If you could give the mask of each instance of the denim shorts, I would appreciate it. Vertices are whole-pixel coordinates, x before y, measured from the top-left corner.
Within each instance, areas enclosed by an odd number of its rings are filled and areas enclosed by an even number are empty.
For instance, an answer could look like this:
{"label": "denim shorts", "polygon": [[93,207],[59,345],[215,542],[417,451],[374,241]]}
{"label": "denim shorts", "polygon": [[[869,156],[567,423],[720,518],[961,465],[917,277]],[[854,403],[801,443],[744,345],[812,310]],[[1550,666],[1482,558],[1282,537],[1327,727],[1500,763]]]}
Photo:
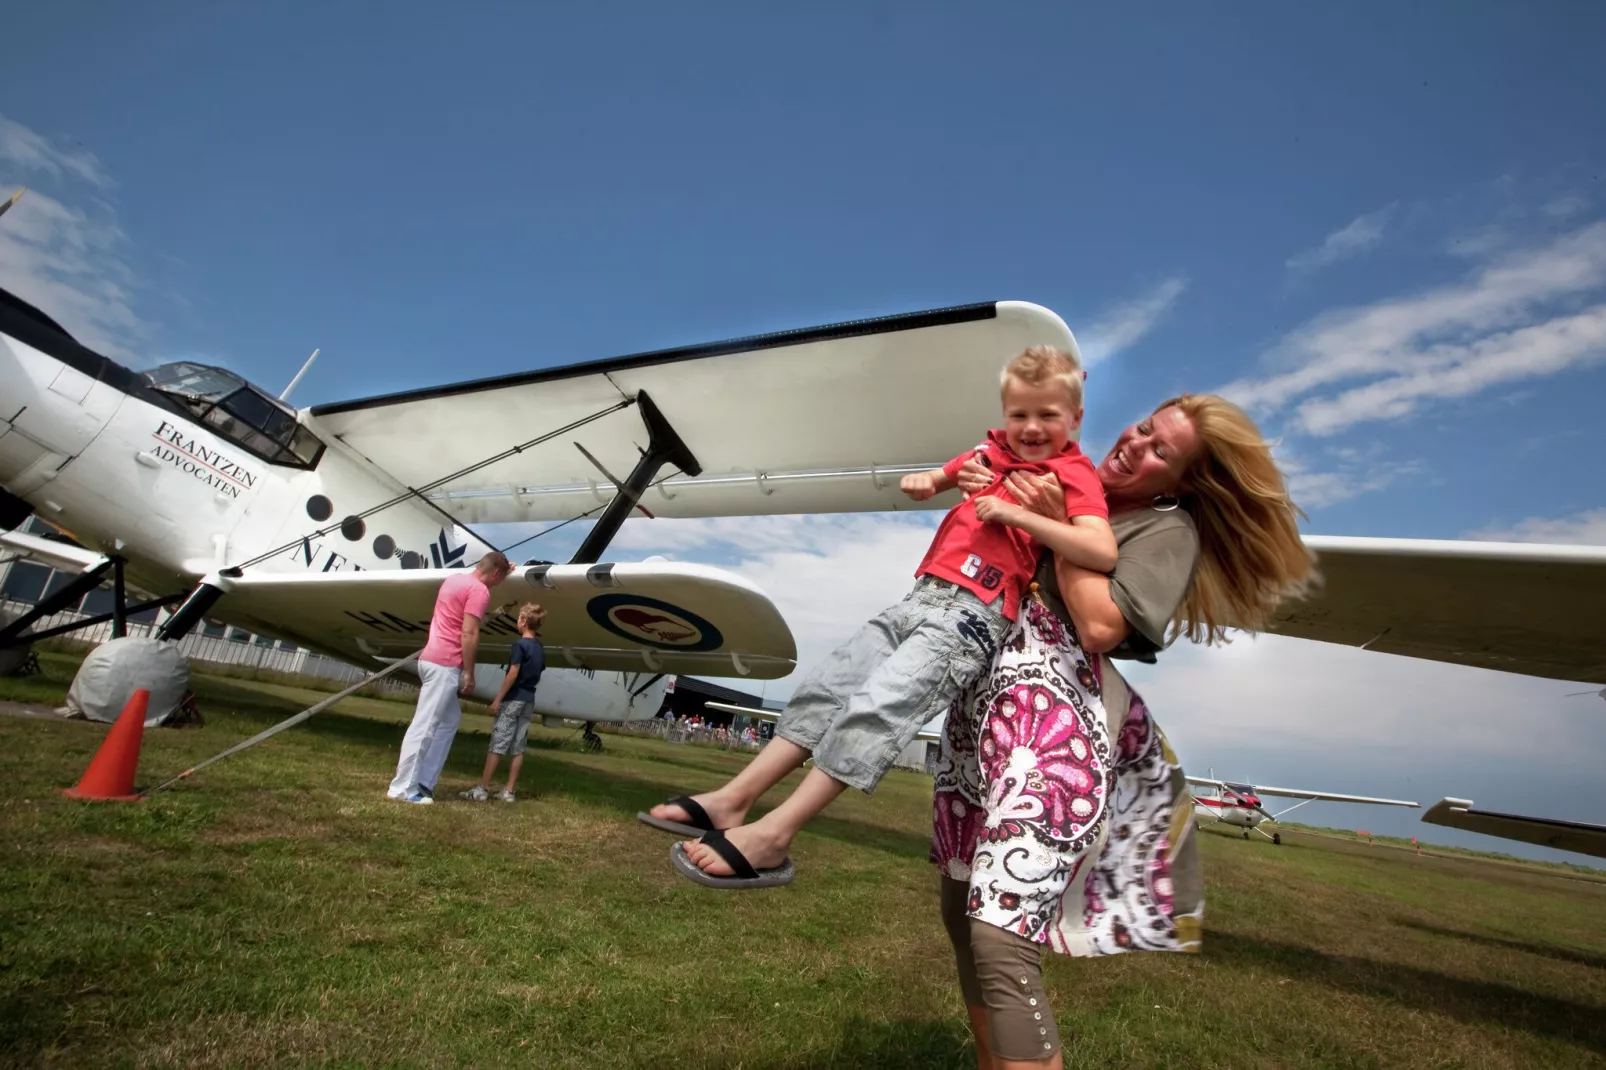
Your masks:
{"label": "denim shorts", "polygon": [[903,601],[877,615],[817,666],[796,690],[778,722],[776,734],[812,752],[815,765],[838,781],[868,793],[926,723],[949,707],[962,690],[989,669],[1009,621],[1001,614],[1002,596],[989,605],[964,588],[932,577],[922,577]]}
{"label": "denim shorts", "polygon": [[500,705],[491,733],[490,752],[504,756],[521,754],[525,751],[528,728],[533,712],[533,701],[505,700]]}

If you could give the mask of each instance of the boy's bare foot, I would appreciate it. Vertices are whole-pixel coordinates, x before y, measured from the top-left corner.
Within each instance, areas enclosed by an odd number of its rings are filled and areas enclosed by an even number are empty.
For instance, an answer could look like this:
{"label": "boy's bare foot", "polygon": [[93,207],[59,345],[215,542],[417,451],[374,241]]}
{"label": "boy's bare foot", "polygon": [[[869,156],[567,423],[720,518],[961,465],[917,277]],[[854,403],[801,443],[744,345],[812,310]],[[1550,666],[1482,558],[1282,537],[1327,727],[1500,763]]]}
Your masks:
{"label": "boy's bare foot", "polygon": [[[753,868],[761,871],[779,866],[788,859],[789,841],[767,827],[762,819],[751,825],[728,828],[725,833],[729,842],[739,850]],[[694,840],[684,842],[687,858],[706,873],[715,876],[735,876],[731,867],[713,848]]]}

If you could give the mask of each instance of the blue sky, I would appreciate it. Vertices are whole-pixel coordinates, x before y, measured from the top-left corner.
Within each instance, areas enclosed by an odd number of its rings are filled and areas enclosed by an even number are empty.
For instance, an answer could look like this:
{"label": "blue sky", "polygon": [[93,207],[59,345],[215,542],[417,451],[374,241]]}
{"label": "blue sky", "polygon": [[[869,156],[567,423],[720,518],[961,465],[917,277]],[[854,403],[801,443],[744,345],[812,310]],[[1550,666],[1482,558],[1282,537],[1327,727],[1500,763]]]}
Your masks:
{"label": "blue sky", "polygon": [[[1006,12],[879,5],[769,17],[735,5],[603,14],[508,5],[245,9],[178,3],[127,13],[89,4],[30,5],[9,15],[0,47],[0,180],[36,190],[0,225],[0,283],[31,296],[87,340],[139,366],[187,356],[224,363],[278,390],[314,346],[324,353],[296,396],[303,404],[847,318],[998,298],[1033,299],[1065,317],[1091,356],[1086,442],[1096,451],[1127,421],[1171,392],[1225,388],[1255,407],[1319,533],[1606,542],[1599,406],[1606,393],[1606,145],[1598,129],[1606,8],[1591,4],[1452,4],[1148,6],[1142,19],[1121,10],[1021,5]],[[1423,798],[1472,793],[1481,803],[1606,822],[1606,709],[1567,686],[1266,641],[1223,655],[1174,650],[1144,687],[1191,767],[1292,785]],[[909,518],[854,518],[772,527],[631,528],[625,547],[729,564],[766,579],[810,656],[863,617],[859,605],[820,606],[800,577],[842,570],[847,533],[869,597],[896,598],[926,536]],[[1357,678],[1382,677],[1364,715],[1320,703]],[[1389,814],[1309,807],[1313,819],[1389,828]],[[1534,753],[1502,750],[1500,726],[1521,724]],[[1449,745],[1450,720],[1494,727]]]}

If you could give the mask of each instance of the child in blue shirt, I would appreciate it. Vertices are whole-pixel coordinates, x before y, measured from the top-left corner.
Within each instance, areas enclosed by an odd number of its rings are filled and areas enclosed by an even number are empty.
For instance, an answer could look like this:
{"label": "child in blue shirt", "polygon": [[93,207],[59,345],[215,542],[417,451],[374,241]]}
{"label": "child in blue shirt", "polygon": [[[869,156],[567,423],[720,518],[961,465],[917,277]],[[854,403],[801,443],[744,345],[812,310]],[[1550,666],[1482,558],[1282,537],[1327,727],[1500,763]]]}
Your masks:
{"label": "child in blue shirt", "polygon": [[490,796],[490,785],[502,756],[511,755],[506,788],[495,797],[506,803],[516,802],[515,789],[522,765],[529,723],[533,713],[533,696],[545,665],[544,649],[537,637],[545,612],[537,603],[525,603],[519,610],[517,622],[522,636],[512,644],[508,671],[497,695],[490,705],[490,710],[496,717],[481,782],[473,788],[461,793],[461,797],[473,801],[486,801]]}

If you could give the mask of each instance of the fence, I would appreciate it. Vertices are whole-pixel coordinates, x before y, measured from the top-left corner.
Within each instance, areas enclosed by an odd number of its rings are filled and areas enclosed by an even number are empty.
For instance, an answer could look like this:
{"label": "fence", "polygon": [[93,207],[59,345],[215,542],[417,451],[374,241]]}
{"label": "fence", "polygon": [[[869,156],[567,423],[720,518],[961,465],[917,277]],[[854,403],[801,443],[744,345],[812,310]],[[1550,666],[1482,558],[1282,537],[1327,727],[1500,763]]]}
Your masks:
{"label": "fence", "polygon": [[670,743],[679,744],[691,743],[716,747],[722,750],[756,752],[764,747],[765,740],[745,741],[740,735],[718,726],[704,726],[692,727],[680,722],[659,717],[626,722],[611,727],[624,734],[655,737]]}

